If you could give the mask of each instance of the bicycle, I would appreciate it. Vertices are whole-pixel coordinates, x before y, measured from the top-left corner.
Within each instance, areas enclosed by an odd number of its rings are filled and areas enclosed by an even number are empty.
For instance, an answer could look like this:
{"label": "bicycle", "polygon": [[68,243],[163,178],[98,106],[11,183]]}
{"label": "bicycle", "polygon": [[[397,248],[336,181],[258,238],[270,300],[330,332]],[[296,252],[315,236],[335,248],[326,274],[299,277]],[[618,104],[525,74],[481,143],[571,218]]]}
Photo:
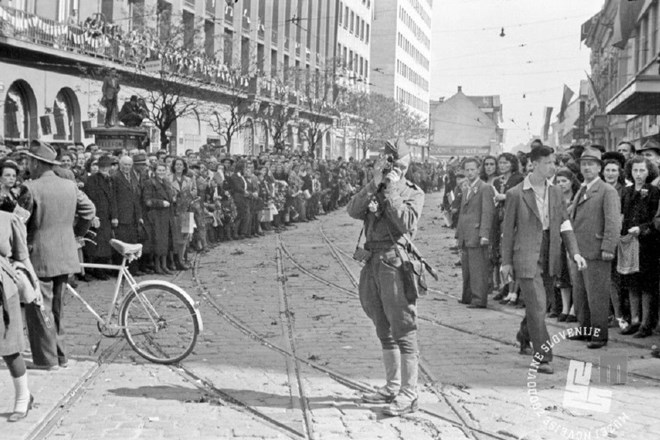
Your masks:
{"label": "bicycle", "polygon": [[[122,331],[132,349],[142,357],[154,363],[163,364],[171,364],[181,361],[191,353],[196,343],[198,335],[203,331],[203,324],[198,304],[184,290],[172,283],[162,280],[147,280],[138,283],[130,273],[126,265],[141,257],[142,244],[129,244],[112,238],[110,245],[124,257],[121,265],[89,263],[80,263],[83,268],[119,271],[113,298],[107,314],[104,319],[71,285],[67,285],[68,291],[85,305],[97,320],[97,326],[102,335],[108,337],[116,337]],[[114,320],[122,286],[125,279],[130,290],[121,301],[118,314]]]}

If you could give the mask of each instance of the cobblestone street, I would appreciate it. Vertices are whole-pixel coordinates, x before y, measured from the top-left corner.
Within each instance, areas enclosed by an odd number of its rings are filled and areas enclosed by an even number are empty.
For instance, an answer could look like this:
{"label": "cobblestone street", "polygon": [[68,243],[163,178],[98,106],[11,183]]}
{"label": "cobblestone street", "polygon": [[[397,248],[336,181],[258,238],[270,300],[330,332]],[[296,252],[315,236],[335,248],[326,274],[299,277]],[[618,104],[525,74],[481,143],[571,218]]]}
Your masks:
{"label": "cobblestone street", "polygon": [[[432,290],[419,304],[422,371],[421,411],[399,419],[383,417],[380,407],[358,403],[359,392],[380,383],[383,375],[378,339],[357,298],[357,279],[361,266],[350,258],[361,226],[341,210],[264,238],[222,243],[207,253],[195,256],[193,270],[176,274],[174,281],[200,302],[205,326],[193,354],[179,366],[158,366],[140,359],[121,338],[102,340],[91,315],[73,298],[68,296],[65,311],[67,340],[73,359],[69,368],[51,372],[30,372],[29,380],[37,405],[24,422],[3,426],[1,439],[190,439],[194,438],[437,439],[532,439],[599,438],[601,429],[610,425],[613,431],[601,437],[628,439],[660,438],[660,416],[654,403],[660,396],[660,362],[648,355],[651,345],[660,343],[658,334],[639,342],[612,332],[606,349],[588,352],[583,343],[563,339],[555,347],[554,375],[537,377],[529,371],[530,358],[519,355],[514,338],[524,311],[493,303],[486,309],[467,309],[457,302],[462,284],[457,254],[450,252],[454,232],[441,226],[439,192],[427,196],[417,246],[440,272],[440,282],[429,279]],[[594,363],[591,385],[611,392],[611,404],[607,412],[567,409],[563,403],[570,359]],[[626,384],[611,386],[598,380],[597,365],[603,355],[628,356]],[[81,284],[80,292],[95,306],[106,305],[112,290],[112,281]],[[6,416],[13,401],[9,373],[1,373],[2,413]],[[569,327],[548,319],[551,336]]]}

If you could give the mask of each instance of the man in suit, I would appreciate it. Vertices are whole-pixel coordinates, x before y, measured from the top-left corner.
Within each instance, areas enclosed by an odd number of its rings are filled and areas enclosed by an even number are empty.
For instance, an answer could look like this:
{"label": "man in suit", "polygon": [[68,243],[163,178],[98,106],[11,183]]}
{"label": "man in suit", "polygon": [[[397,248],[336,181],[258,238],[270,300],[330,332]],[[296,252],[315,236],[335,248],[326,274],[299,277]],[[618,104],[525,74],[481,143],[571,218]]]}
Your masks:
{"label": "man in suit", "polygon": [[591,340],[586,347],[596,349],[606,345],[608,338],[608,320],[611,283],[611,266],[620,236],[621,225],[620,200],[616,189],[602,181],[599,176],[602,168],[602,153],[596,148],[586,148],[582,155],[578,160],[584,181],[576,196],[572,216],[572,221],[579,248],[587,262],[586,270],[579,272],[573,286],[573,292],[577,318],[580,326],[586,328],[588,334],[581,334],[570,338],[580,340]]}
{"label": "man in suit", "polygon": [[[141,202],[140,177],[133,169],[133,159],[128,156],[122,156],[119,161],[119,171],[112,178],[112,186],[116,207],[116,217],[112,219],[112,225],[115,229],[115,238],[128,243],[138,243],[138,228],[140,224],[143,224]],[[130,270],[133,275],[138,276],[143,274],[138,268],[138,261],[133,261],[130,266]]]}
{"label": "man in suit", "polygon": [[64,292],[69,274],[81,272],[76,238],[84,235],[95,216],[95,207],[88,197],[78,189],[76,183],[56,176],[52,168],[57,165],[55,150],[48,144],[34,140],[29,150],[24,153],[29,157],[28,166],[32,180],[24,184],[19,202],[23,208],[28,210],[31,214],[27,224],[30,258],[40,282],[40,288],[43,295],[43,310],[33,305],[26,306],[26,318],[34,368],[54,370],[59,366],[66,367],[68,362],[62,337],[63,333],[62,314]]}
{"label": "man in suit", "polygon": [[549,180],[555,173],[554,157],[553,150],[546,146],[537,146],[530,152],[530,159],[534,164],[534,169],[524,180],[506,193],[505,210],[503,225],[502,252],[502,263],[501,270],[504,281],[515,278],[519,282],[526,308],[517,338],[521,345],[521,353],[526,354],[531,339],[533,358],[539,365],[538,372],[549,374],[553,372],[551,365],[552,352],[546,342],[550,339],[545,322],[546,304],[546,284],[561,271],[561,240],[564,241],[566,249],[581,270],[585,268],[585,261],[580,255],[560,188],[552,185]]}
{"label": "man in suit", "polygon": [[463,192],[456,234],[458,248],[462,250],[462,258],[461,263],[463,279],[463,289],[461,303],[467,304],[469,308],[485,308],[487,304],[487,298],[492,270],[489,255],[489,246],[491,242],[491,228],[495,214],[494,195],[494,188],[482,181],[479,177],[479,161],[475,158],[467,158],[462,165],[468,181]]}
{"label": "man in suit", "polygon": [[236,227],[234,239],[242,239],[250,236],[251,217],[250,204],[248,197],[248,183],[245,174],[245,170],[248,164],[244,161],[239,161],[236,166],[233,174],[225,181],[235,203],[237,211],[237,216],[235,222]]}

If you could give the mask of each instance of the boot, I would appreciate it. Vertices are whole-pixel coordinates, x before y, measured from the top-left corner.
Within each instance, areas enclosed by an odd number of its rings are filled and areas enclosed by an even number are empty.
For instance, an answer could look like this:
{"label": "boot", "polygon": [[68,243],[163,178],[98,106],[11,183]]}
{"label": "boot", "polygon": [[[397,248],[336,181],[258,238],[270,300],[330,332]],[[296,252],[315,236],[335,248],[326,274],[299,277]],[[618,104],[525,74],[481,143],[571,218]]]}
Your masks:
{"label": "boot", "polygon": [[168,262],[168,257],[164,255],[160,257],[157,258],[160,258],[161,266],[162,270],[165,275],[172,275],[172,271],[170,269],[167,264]]}
{"label": "boot", "polygon": [[367,403],[380,404],[391,403],[398,393],[401,385],[401,372],[400,368],[401,362],[401,355],[399,349],[393,349],[383,350],[383,360],[385,368],[386,378],[387,382],[385,386],[381,387],[375,391],[370,393],[366,393],[362,395],[362,401]]}
{"label": "boot", "polygon": [[400,416],[414,412],[418,410],[417,382],[418,378],[418,365],[419,353],[412,354],[401,354],[401,371],[402,383],[401,388],[398,394],[388,407],[384,410],[384,414],[392,416]]}

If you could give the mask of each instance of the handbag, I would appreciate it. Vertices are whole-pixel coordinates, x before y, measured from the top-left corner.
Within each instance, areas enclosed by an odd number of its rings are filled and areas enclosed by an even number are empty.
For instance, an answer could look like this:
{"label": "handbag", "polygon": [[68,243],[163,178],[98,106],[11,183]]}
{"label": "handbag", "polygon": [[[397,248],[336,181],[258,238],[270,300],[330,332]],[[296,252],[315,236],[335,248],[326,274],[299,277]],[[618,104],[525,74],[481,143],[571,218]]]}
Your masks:
{"label": "handbag", "polygon": [[364,230],[364,225],[358,237],[355,250],[352,257],[354,260],[362,263],[366,263],[371,257],[371,251],[367,250],[360,246],[360,241],[362,237]]}

